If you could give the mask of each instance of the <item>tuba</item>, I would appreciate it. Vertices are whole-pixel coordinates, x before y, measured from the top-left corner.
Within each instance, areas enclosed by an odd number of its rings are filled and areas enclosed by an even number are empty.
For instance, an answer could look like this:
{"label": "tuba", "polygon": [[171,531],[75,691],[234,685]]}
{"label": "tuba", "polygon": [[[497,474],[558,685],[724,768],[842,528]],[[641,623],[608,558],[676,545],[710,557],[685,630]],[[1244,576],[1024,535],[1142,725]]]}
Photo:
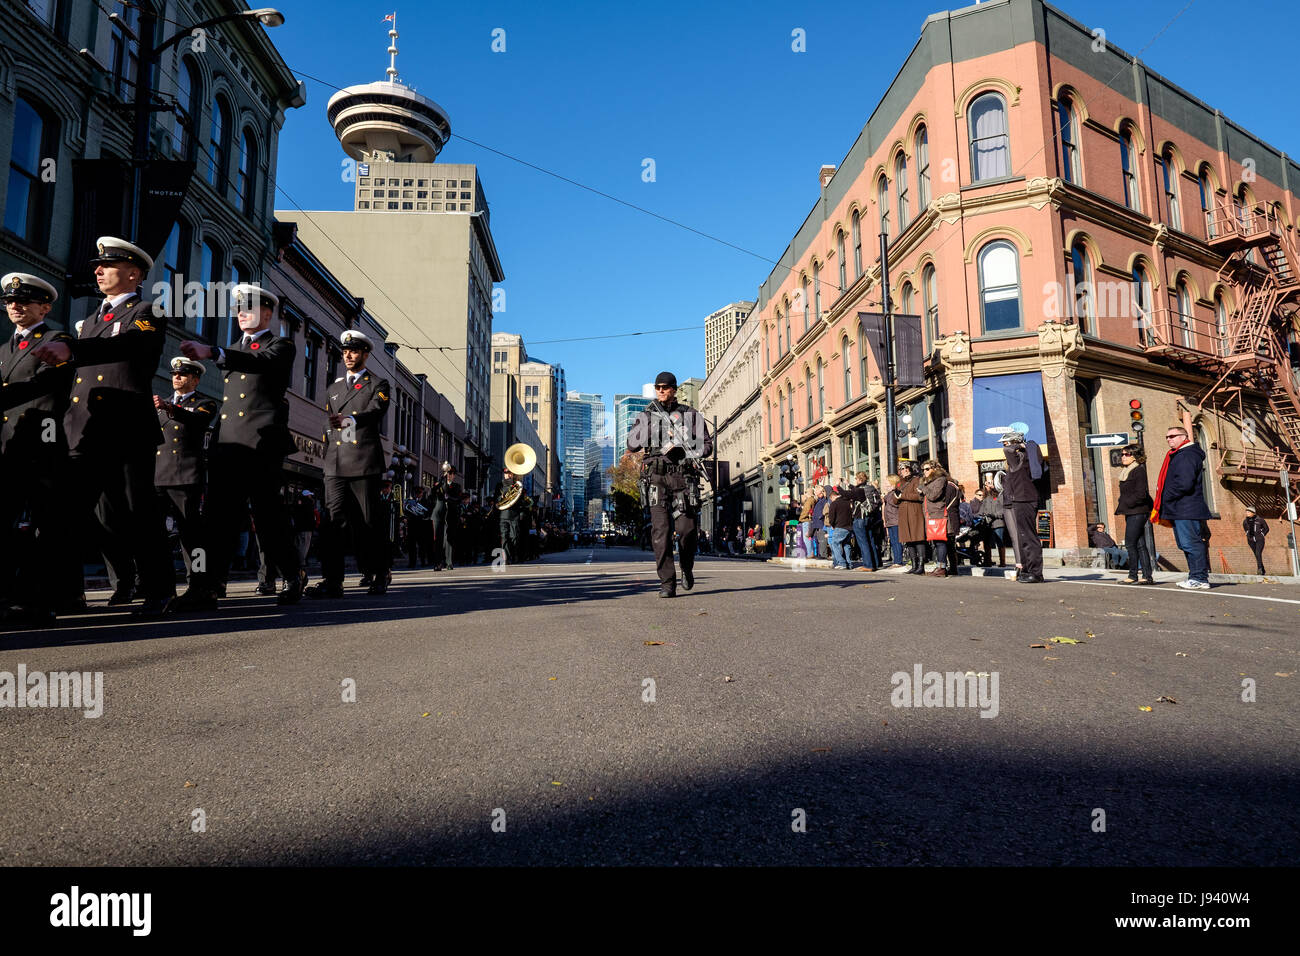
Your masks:
{"label": "tuba", "polygon": [[[528,474],[535,468],[537,461],[536,453],[528,444],[520,442],[510,446],[504,454],[504,467],[517,476],[522,477]],[[514,486],[504,491],[497,501],[497,508],[502,511],[507,510],[515,505],[523,494],[524,490],[522,482],[517,482]]]}

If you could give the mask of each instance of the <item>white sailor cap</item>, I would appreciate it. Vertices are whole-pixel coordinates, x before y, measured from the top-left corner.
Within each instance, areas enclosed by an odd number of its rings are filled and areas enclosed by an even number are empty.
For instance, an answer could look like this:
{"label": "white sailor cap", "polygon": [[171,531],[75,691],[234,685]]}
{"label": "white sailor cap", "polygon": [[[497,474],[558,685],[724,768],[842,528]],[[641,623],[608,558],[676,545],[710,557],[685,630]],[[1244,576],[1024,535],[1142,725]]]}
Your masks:
{"label": "white sailor cap", "polygon": [[277,306],[279,301],[278,296],[253,283],[239,283],[232,291],[232,297],[237,307],[253,304],[255,301],[260,302],[260,307],[268,307],[273,309]]}
{"label": "white sailor cap", "polygon": [[364,334],[355,330],[350,329],[344,331],[340,336],[340,342],[343,348],[348,349],[363,349],[368,352],[373,351],[373,342]]}
{"label": "white sailor cap", "polygon": [[175,374],[197,375],[201,376],[205,370],[203,365],[199,362],[183,356],[177,356],[171,359],[170,364],[171,371]]}
{"label": "white sailor cap", "polygon": [[51,303],[57,299],[58,295],[53,285],[38,277],[30,274],[13,272],[5,275],[0,280],[0,289],[5,300],[18,300],[42,303]]}
{"label": "white sailor cap", "polygon": [[96,242],[97,256],[89,261],[91,265],[104,264],[124,261],[137,266],[147,273],[152,269],[154,262],[151,256],[138,246],[121,238],[108,236],[98,238]]}

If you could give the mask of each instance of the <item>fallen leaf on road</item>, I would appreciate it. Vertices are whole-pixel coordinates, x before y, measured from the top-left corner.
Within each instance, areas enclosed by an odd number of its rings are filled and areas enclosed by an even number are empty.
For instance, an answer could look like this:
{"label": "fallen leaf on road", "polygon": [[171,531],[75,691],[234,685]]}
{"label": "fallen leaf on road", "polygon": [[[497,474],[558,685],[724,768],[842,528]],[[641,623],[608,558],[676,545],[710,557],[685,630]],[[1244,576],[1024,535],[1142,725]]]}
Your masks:
{"label": "fallen leaf on road", "polygon": [[425,717],[431,716],[429,712],[425,712],[420,716]]}
{"label": "fallen leaf on road", "polygon": [[1028,646],[1032,649],[1048,649],[1048,644],[1032,644]]}
{"label": "fallen leaf on road", "polygon": [[734,682],[734,678],[728,675],[724,675],[723,680],[725,682]]}
{"label": "fallen leaf on road", "polygon": [[1054,661],[1059,660],[1059,658],[1050,656],[1045,656],[1043,659],[1047,661]]}
{"label": "fallen leaf on road", "polygon": [[557,781],[551,781],[552,785],[556,786],[560,786],[564,785],[561,782]]}
{"label": "fallen leaf on road", "polygon": [[891,597],[886,600],[888,601],[895,601],[896,599],[895,597]]}
{"label": "fallen leaf on road", "polygon": [[1024,603],[1024,599],[1022,598],[1017,598],[1015,599],[1016,603]]}
{"label": "fallen leaf on road", "polygon": [[1154,709],[1149,706],[1140,706],[1138,710],[1145,712],[1150,712]]}
{"label": "fallen leaf on road", "polygon": [[193,788],[197,785],[187,780],[184,784],[184,788]]}
{"label": "fallen leaf on road", "polygon": [[819,753],[830,752],[832,748],[826,747],[820,748],[814,748],[810,751],[814,753]]}
{"label": "fallen leaf on road", "polygon": [[1060,636],[1055,636],[1050,639],[1051,643],[1058,644],[1066,644],[1073,645],[1085,643],[1077,639]]}
{"label": "fallen leaf on road", "polygon": [[1178,656],[1187,657],[1188,655],[1184,652],[1176,652],[1176,656]]}
{"label": "fallen leaf on road", "polygon": [[645,646],[661,646],[666,642],[658,641],[650,641],[648,640],[643,642]]}
{"label": "fallen leaf on road", "polygon": [[559,679],[556,677],[550,677],[549,676],[548,681],[555,681]]}
{"label": "fallen leaf on road", "polygon": [[707,616],[709,612],[705,611],[698,611],[697,613],[696,611],[696,616]]}
{"label": "fallen leaf on road", "polygon": [[1179,702],[1175,699],[1166,695],[1163,695],[1157,699],[1157,702],[1176,704]]}
{"label": "fallen leaf on road", "polygon": [[1090,638],[1090,639],[1095,637],[1095,636],[1094,632],[1090,631],[1085,631],[1085,633],[1086,637]]}
{"label": "fallen leaf on road", "polygon": [[1287,677],[1292,676],[1292,672],[1275,672],[1274,676],[1283,677]]}

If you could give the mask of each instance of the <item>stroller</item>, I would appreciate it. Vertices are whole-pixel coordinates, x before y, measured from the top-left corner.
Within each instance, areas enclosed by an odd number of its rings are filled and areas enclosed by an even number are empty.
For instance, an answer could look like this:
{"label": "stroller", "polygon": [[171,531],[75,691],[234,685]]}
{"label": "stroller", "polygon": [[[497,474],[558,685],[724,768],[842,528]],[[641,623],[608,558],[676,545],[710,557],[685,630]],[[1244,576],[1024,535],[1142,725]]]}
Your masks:
{"label": "stroller", "polygon": [[986,516],[981,515],[976,517],[971,525],[961,527],[954,538],[958,565],[964,561],[972,566],[979,566],[984,560],[979,546],[993,535],[992,520]]}

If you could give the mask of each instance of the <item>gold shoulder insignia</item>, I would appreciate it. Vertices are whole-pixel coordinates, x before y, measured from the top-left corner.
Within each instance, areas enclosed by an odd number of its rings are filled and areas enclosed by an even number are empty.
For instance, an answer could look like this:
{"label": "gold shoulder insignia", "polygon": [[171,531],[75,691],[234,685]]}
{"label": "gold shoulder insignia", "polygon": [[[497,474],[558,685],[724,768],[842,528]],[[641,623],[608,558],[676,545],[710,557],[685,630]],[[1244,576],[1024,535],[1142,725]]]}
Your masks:
{"label": "gold shoulder insignia", "polygon": [[156,327],[149,321],[144,319],[137,319],[133,324],[138,329],[145,332],[151,332],[156,331]]}
{"label": "gold shoulder insignia", "polygon": [[387,400],[387,396],[382,392],[377,392],[378,397],[384,400]]}

